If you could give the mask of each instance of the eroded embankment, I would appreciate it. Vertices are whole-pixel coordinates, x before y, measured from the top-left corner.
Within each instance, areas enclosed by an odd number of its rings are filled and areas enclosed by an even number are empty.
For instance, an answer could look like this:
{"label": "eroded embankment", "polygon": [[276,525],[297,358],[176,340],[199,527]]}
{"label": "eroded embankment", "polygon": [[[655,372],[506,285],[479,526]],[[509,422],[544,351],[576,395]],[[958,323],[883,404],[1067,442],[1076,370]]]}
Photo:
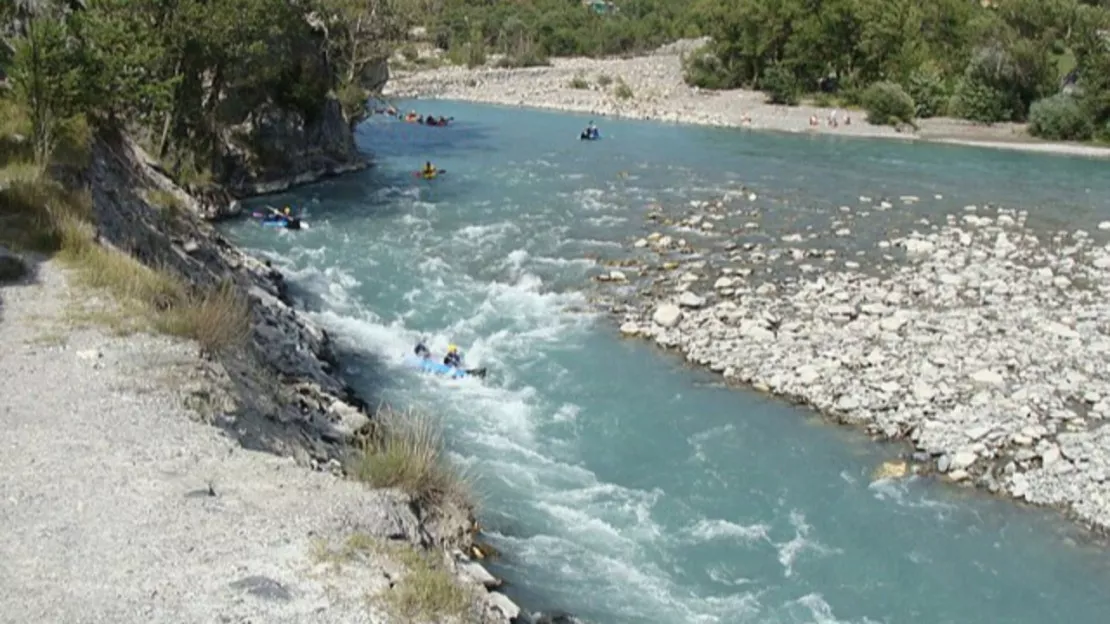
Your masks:
{"label": "eroded embankment", "polygon": [[954,482],[973,484],[1020,500],[1063,508],[1084,524],[1102,532],[1110,528],[1110,321],[1105,299],[1110,289],[1110,248],[1101,241],[1110,221],[1091,229],[1038,234],[1026,225],[1026,212],[974,206],[940,220],[919,220],[910,234],[880,241],[850,257],[833,240],[850,238],[853,232],[842,223],[835,232],[790,233],[767,242],[735,242],[746,230],[727,226],[730,218],[750,219],[749,199],[740,194],[719,202],[694,202],[672,218],[657,219],[654,232],[630,243],[634,258],[600,279],[617,286],[622,334],[646,338],[736,382],[811,406],[835,420],[863,427],[879,437],[910,440],[918,464]]}
{"label": "eroded embankment", "polygon": [[[90,163],[79,182],[90,192],[97,243],[117,249],[199,291],[231,288],[244,296],[249,308],[249,334],[242,345],[217,351],[191,364],[197,368],[173,392],[209,422],[218,426],[244,448],[294,458],[297,464],[321,474],[319,478],[295,473],[289,484],[318,488],[316,500],[296,501],[294,497],[281,497],[289,508],[308,503],[330,509],[334,496],[351,504],[336,505],[335,514],[326,514],[335,526],[321,528],[321,533],[333,538],[341,528],[354,538],[389,544],[399,543],[443,561],[453,580],[474,602],[465,621],[506,622],[519,616],[519,609],[501,593],[486,591],[500,583],[469,558],[476,528],[469,500],[444,496],[433,501],[399,489],[363,490],[364,500],[351,493],[356,485],[340,480],[364,440],[381,438],[383,424],[341,378],[330,338],[292,306],[281,274],[237,249],[198,216],[202,211],[197,201],[148,164],[149,158],[125,137],[105,136],[93,142]],[[369,566],[398,561],[411,571],[413,561],[387,551],[370,553],[363,543],[356,551]],[[268,537],[266,532],[237,536],[245,541],[274,539],[308,525],[295,523]],[[135,349],[100,336],[103,352],[117,356]],[[140,351],[181,351],[151,338]],[[139,377],[143,369],[129,368],[112,371],[118,378]],[[219,582],[235,583],[250,575],[241,569]],[[338,548],[347,564],[355,559],[350,544]],[[269,461],[255,459],[251,471]],[[271,487],[284,488],[279,477]],[[382,621],[368,612],[369,621]],[[57,280],[47,271],[41,277]],[[126,392],[115,397],[126,402]],[[80,410],[68,416],[79,419]],[[250,495],[240,501],[249,504]]]}

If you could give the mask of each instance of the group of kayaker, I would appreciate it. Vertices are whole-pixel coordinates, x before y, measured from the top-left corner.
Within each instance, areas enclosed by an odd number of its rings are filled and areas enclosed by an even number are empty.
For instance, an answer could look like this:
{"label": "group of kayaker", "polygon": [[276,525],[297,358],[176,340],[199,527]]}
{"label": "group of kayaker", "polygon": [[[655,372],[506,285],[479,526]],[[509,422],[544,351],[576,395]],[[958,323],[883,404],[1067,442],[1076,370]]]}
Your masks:
{"label": "group of kayaker", "polygon": [[[458,369],[462,369],[462,355],[457,346],[453,344],[448,346],[446,354],[443,360],[443,365]],[[426,360],[431,359],[431,352],[422,340],[414,347],[414,352],[417,357]]]}
{"label": "group of kayaker", "polygon": [[403,115],[398,115],[398,118],[407,123],[413,123],[422,125],[444,127],[448,125],[453,118],[447,118],[443,116],[423,115],[417,114],[415,110]]}

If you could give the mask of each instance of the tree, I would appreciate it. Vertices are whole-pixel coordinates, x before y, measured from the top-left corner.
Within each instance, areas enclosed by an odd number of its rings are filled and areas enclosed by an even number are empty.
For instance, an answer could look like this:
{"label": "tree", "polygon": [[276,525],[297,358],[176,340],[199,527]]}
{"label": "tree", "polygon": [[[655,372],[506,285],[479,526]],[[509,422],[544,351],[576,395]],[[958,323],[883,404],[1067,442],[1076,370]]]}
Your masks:
{"label": "tree", "polygon": [[32,126],[32,144],[34,163],[43,169],[48,165],[58,142],[61,125],[80,110],[80,75],[66,24],[60,17],[46,13],[29,13],[24,17],[24,33],[15,39],[15,51],[10,73],[10,78],[16,94],[27,106]]}
{"label": "tree", "polygon": [[93,120],[110,124],[149,121],[169,108],[175,79],[164,75],[162,66],[166,51],[163,38],[158,28],[164,13],[165,3],[155,0],[88,0],[86,10],[74,13],[70,20],[82,45],[79,61],[82,71],[82,90],[86,98],[85,107]]}

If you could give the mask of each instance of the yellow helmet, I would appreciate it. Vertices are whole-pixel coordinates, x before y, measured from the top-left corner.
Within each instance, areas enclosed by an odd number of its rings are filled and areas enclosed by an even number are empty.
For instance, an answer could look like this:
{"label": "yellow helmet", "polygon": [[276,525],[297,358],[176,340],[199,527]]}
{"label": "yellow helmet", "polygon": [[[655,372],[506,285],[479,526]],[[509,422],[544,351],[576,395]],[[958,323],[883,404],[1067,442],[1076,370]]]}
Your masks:
{"label": "yellow helmet", "polygon": [[452,344],[448,346],[448,353],[455,353],[458,351],[458,347],[456,345]]}
{"label": "yellow helmet", "polygon": [[289,214],[291,210],[292,209],[288,206],[287,205],[284,209],[285,214]]}

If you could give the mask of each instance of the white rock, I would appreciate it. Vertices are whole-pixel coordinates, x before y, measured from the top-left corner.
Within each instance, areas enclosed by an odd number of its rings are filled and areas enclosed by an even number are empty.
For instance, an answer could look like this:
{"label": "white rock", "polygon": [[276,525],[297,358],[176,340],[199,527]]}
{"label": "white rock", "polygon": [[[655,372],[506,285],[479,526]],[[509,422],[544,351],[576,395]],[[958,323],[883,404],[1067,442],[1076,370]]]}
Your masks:
{"label": "white rock", "polygon": [[656,324],[666,328],[672,328],[678,325],[682,318],[683,314],[681,310],[677,305],[669,303],[659,304],[652,316],[652,321]]}
{"label": "white rock", "polygon": [[705,305],[706,299],[690,291],[682,292],[678,299],[678,304],[683,307],[694,308],[699,308]]}
{"label": "white rock", "polygon": [[714,284],[714,289],[720,289],[729,288],[733,287],[734,283],[734,279],[727,277],[719,277]]}
{"label": "white rock", "polygon": [[929,241],[917,239],[907,239],[904,243],[907,256],[911,258],[920,258],[931,254],[935,249],[935,244]]}
{"label": "white rock", "polygon": [[960,451],[951,456],[949,463],[949,471],[962,470],[968,468],[976,461],[977,457],[975,453],[968,451]]}
{"label": "white rock", "polygon": [[620,326],[619,330],[623,335],[630,336],[634,336],[640,333],[641,329],[637,323],[630,321],[624,323]]}
{"label": "white rock", "polygon": [[101,352],[97,349],[88,349],[75,352],[78,359],[89,361],[94,361],[99,359],[103,357]]}
{"label": "white rock", "polygon": [[516,620],[520,615],[521,610],[514,602],[502,593],[495,591],[491,591],[488,595],[491,605],[499,611],[509,620]]}
{"label": "white rock", "polygon": [[1005,381],[1004,377],[1000,374],[994,371],[987,369],[982,369],[971,374],[970,379],[978,385],[993,387],[998,387],[1004,385]]}

